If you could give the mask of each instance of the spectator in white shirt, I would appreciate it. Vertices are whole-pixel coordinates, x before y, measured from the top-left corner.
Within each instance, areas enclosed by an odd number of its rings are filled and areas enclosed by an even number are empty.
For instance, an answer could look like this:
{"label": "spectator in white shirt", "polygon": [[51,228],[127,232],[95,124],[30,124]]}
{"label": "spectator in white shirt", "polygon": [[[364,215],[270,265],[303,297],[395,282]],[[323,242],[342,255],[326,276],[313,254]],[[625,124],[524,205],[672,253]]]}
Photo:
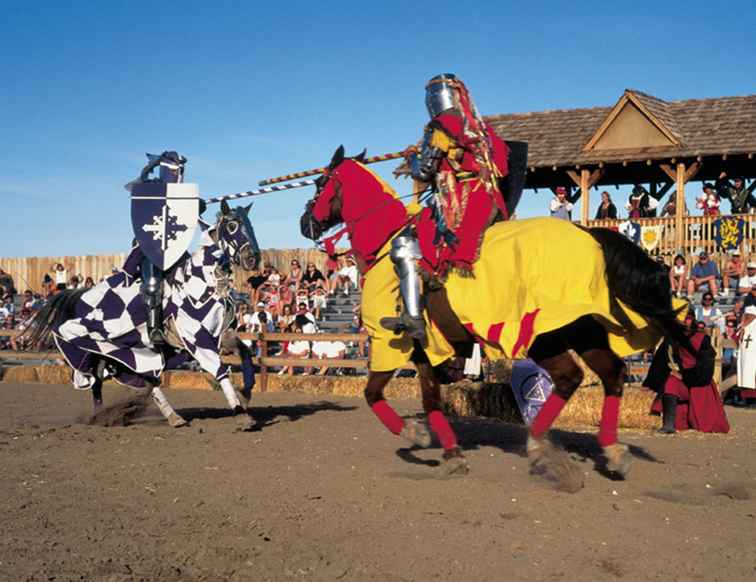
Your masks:
{"label": "spectator in white shirt", "polygon": [[738,289],[739,293],[744,294],[748,294],[755,283],[756,285],[756,263],[752,262],[747,263],[746,275],[740,279],[738,285]]}
{"label": "spectator in white shirt", "polygon": [[344,295],[348,295],[350,288],[357,290],[358,286],[359,273],[354,258],[348,256],[346,266],[339,271],[338,284],[343,291]]}

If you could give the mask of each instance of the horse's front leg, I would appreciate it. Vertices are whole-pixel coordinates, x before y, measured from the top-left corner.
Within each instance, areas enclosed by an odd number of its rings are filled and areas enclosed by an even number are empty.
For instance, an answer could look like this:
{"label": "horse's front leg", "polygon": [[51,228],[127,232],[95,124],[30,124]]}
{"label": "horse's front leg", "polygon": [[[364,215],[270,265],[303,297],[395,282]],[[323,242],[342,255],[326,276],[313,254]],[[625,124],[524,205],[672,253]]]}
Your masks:
{"label": "horse's front leg", "polygon": [[440,386],[432,366],[423,352],[419,357],[417,349],[413,359],[417,367],[421,386],[424,411],[426,412],[431,430],[436,434],[444,450],[443,457],[445,471],[449,474],[465,474],[469,472],[469,466],[458,444],[457,437],[443,411]]}
{"label": "horse's front leg", "polygon": [[186,425],[189,423],[175,411],[160,388],[156,386],[152,389],[151,396],[164,418],[168,421],[169,425],[174,428],[178,428]]}
{"label": "horse's front leg", "polygon": [[389,431],[407,440],[414,445],[426,447],[431,444],[430,434],[421,424],[414,421],[406,422],[386,401],[383,394],[385,387],[393,377],[395,370],[389,371],[369,371],[368,383],[364,392],[366,400],[372,411]]}

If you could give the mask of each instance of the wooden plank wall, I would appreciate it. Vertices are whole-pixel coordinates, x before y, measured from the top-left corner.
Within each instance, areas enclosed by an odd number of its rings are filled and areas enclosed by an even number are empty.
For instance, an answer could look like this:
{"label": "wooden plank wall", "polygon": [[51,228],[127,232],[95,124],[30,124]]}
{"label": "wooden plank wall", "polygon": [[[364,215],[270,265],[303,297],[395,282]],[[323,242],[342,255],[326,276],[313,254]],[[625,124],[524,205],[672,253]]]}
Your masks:
{"label": "wooden plank wall", "polygon": [[[110,274],[113,267],[120,267],[126,259],[127,253],[109,255],[59,256],[12,258],[0,258],[0,267],[11,275],[19,292],[29,288],[36,292],[43,293],[42,282],[45,274],[49,274],[54,278],[52,266],[59,262],[65,265],[68,279],[75,275],[80,276],[82,281],[90,275],[96,282]],[[304,269],[308,262],[314,262],[322,271],[327,257],[324,253],[316,249],[271,249],[262,251],[264,263],[269,263],[285,274],[289,272],[291,260],[297,258]],[[235,268],[235,284],[237,289],[243,290],[244,283],[251,273]]]}

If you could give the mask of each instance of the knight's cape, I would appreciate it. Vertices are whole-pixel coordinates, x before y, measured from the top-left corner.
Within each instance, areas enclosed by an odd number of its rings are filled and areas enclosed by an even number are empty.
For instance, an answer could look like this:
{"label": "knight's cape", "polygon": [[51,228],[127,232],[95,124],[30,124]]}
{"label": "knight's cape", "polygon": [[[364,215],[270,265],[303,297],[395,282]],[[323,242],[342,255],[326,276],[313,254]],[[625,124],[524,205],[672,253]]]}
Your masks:
{"label": "knight's cape", "polygon": [[[460,320],[481,344],[490,359],[523,358],[537,335],[558,329],[586,315],[592,315],[607,328],[611,350],[623,357],[652,348],[661,338],[643,317],[611,295],[606,280],[604,259],[601,247],[588,232],[566,221],[549,218],[536,218],[495,223],[486,231],[479,258],[473,265],[474,279],[451,273],[446,283],[449,302]],[[363,290],[362,317],[371,338],[370,369],[374,371],[392,370],[409,363],[413,342],[380,326],[381,317],[395,316],[401,301],[398,280],[388,255],[390,240],[378,254],[381,258],[366,274]],[[426,315],[429,342],[426,352],[432,364],[436,366],[455,354],[452,347]]]}

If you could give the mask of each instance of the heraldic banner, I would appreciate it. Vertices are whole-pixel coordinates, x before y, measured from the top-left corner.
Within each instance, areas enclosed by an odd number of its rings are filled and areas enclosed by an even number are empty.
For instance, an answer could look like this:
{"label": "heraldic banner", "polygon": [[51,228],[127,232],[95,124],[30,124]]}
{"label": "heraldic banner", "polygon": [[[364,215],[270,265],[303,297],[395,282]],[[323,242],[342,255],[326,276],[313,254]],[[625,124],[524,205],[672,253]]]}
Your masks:
{"label": "heraldic banner", "polygon": [[661,240],[663,225],[647,226],[645,225],[641,227],[640,242],[641,246],[648,252],[652,252],[659,244]]}
{"label": "heraldic banner", "polygon": [[713,222],[715,240],[719,248],[726,251],[739,248],[744,236],[746,222],[741,218],[732,216],[730,217],[721,217]]}

